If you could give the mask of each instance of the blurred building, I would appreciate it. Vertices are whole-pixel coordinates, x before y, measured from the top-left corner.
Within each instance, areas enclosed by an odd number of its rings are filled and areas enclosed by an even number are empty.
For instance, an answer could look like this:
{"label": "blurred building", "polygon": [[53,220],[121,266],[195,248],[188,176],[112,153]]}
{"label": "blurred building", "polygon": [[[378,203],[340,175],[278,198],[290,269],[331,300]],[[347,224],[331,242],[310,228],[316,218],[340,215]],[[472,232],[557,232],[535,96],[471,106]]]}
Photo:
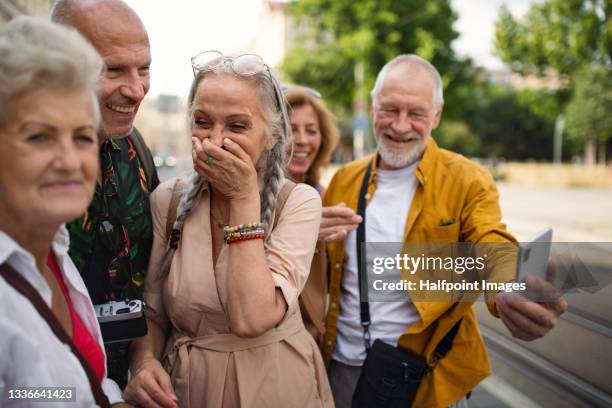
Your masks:
{"label": "blurred building", "polygon": [[262,56],[263,58],[271,67],[278,68],[289,51],[292,44],[293,32],[293,22],[288,12],[289,3],[287,1],[275,0],[264,0],[262,5],[258,29],[252,40],[246,45],[242,52],[254,53]]}
{"label": "blurred building", "polygon": [[191,139],[188,125],[186,101],[174,95],[160,95],[156,98],[146,97],[142,102],[135,120],[135,126],[141,132],[152,152],[157,166],[161,168],[173,168],[180,173],[192,167],[191,150]]}
{"label": "blurred building", "polygon": [[542,90],[555,90],[565,85],[565,81],[558,75],[551,71],[542,76],[530,75],[523,76],[508,69],[498,69],[496,70],[487,70],[486,73],[488,80],[493,83],[505,86],[519,89]]}
{"label": "blurred building", "polygon": [[22,15],[47,16],[50,11],[54,1],[52,0],[0,0],[0,27],[13,18]]}
{"label": "blurred building", "polygon": [[[192,147],[188,121],[186,101],[174,95],[160,95],[156,98],[146,97],[142,102],[134,124],[143,135],[152,151],[154,158],[162,179],[187,171],[192,167],[191,151]],[[278,69],[290,48],[293,36],[291,27],[292,21],[288,13],[288,2],[279,0],[264,0],[260,12],[258,29],[252,40],[239,50],[235,50],[235,54],[244,53],[254,53],[260,55],[270,67]]]}

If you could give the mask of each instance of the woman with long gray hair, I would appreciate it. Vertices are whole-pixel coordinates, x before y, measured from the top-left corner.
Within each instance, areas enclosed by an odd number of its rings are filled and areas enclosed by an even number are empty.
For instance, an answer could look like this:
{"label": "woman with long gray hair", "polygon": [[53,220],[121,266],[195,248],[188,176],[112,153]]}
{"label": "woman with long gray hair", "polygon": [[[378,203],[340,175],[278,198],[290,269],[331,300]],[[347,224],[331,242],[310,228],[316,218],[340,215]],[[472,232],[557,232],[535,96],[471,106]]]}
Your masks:
{"label": "woman with long gray hair", "polygon": [[306,281],[317,238],[321,211],[320,197],[312,187],[288,181],[283,174],[285,143],[291,132],[284,98],[276,78],[260,57],[252,54],[230,58],[211,50],[192,58],[195,79],[188,97],[195,172],[187,178],[171,180],[161,185],[151,197],[154,226],[154,242],[144,295],[148,305],[149,334],[133,344],[132,379],[124,394],[128,400],[142,405],[154,403],[164,406],[199,407],[327,407],[333,405],[325,370],[315,342],[305,329],[299,312],[298,297]]}

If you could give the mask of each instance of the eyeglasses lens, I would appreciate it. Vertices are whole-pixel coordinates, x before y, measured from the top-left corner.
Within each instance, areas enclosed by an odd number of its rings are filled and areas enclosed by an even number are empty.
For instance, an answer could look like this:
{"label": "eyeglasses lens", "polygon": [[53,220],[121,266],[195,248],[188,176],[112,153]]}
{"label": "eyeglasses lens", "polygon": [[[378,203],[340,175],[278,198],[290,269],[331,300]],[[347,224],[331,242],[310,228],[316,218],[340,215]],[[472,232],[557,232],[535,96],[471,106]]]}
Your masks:
{"label": "eyeglasses lens", "polygon": [[233,59],[232,67],[235,72],[240,75],[247,76],[256,74],[263,71],[265,69],[265,65],[263,61],[259,56],[252,54],[245,54]]}
{"label": "eyeglasses lens", "polygon": [[223,56],[220,52],[214,51],[207,51],[202,53],[201,53],[192,58],[192,67],[194,71],[194,76],[198,71],[205,70],[210,70],[214,69],[221,64],[223,60]]}

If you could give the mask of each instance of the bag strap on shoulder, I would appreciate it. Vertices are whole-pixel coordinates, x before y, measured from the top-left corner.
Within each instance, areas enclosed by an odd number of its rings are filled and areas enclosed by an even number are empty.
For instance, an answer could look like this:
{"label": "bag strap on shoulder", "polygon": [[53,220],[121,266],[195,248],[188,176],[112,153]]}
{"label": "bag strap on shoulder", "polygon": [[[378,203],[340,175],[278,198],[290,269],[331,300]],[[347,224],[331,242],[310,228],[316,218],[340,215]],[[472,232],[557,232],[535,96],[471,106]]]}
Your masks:
{"label": "bag strap on shoulder", "polygon": [[171,199],[168,207],[165,232],[166,242],[169,242],[172,232],[173,226],[177,216],[178,206],[180,202],[182,194],[182,188],[178,185],[182,185],[181,181],[182,180],[178,179],[173,187]]}
{"label": "bag strap on shoulder", "polygon": [[[363,221],[359,224],[356,235],[356,247],[358,274],[360,301],[360,318],[363,331],[363,336],[365,344],[366,352],[371,348],[371,341],[370,330],[371,320],[369,307],[367,274],[364,263],[365,258],[362,254],[363,245],[366,241],[365,231],[366,219],[366,200],[367,188],[374,163],[373,159],[369,164],[364,175],[361,186],[358,201],[357,214],[361,216]],[[450,351],[453,345],[454,339],[460,327],[462,321],[462,317],[455,324],[445,335],[436,346],[432,361],[428,366],[432,367]]]}
{"label": "bag strap on shoulder", "polygon": [[[172,232],[174,223],[176,219],[178,208],[183,190],[180,188],[181,180],[177,180],[173,188],[172,195],[168,208],[165,233],[166,241],[169,242]],[[275,227],[286,202],[291,193],[298,184],[288,179],[281,189],[277,197],[274,217],[273,228]]]}
{"label": "bag strap on shoulder", "polygon": [[361,186],[358,201],[357,214],[362,217],[362,221],[359,225],[356,234],[356,249],[360,302],[360,318],[363,331],[363,336],[366,352],[371,348],[371,338],[369,329],[371,322],[368,298],[368,292],[367,275],[363,263],[362,249],[363,245],[366,241],[365,231],[366,217],[366,199],[367,189],[374,161],[372,160],[369,164],[364,175]]}
{"label": "bag strap on shoulder", "polygon": [[277,224],[285,204],[290,195],[293,190],[297,185],[294,181],[287,179],[286,183],[283,186],[278,194],[275,208],[274,219],[272,229],[274,229]]}
{"label": "bag strap on shoulder", "polygon": [[57,338],[64,343],[68,345],[81,364],[88,378],[93,395],[97,404],[103,408],[110,408],[110,403],[107,397],[104,393],[93,370],[85,358],[77,348],[72,340],[60,323],[55,315],[32,285],[11,267],[7,264],[0,265],[0,275],[18,292],[30,301],[40,315],[47,323]]}

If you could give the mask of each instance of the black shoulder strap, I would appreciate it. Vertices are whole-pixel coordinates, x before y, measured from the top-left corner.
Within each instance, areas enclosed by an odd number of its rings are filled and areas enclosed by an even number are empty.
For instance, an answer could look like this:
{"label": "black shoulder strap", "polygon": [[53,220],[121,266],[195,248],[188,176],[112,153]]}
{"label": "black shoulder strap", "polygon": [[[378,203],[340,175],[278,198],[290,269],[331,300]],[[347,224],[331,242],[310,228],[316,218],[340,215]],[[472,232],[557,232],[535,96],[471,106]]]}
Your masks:
{"label": "black shoulder strap", "polygon": [[371,340],[369,329],[371,323],[369,309],[368,293],[367,278],[367,274],[364,267],[364,260],[362,256],[362,248],[365,241],[365,228],[366,220],[365,213],[367,189],[373,166],[373,159],[368,166],[362,182],[358,201],[357,214],[362,217],[362,222],[359,224],[356,235],[356,249],[358,273],[360,300],[360,318],[364,333],[364,339],[366,351],[370,350]]}
{"label": "black shoulder strap", "polygon": [[29,300],[41,316],[47,323],[59,340],[68,345],[81,364],[88,378],[93,395],[97,404],[103,408],[110,408],[110,403],[107,397],[104,393],[93,370],[85,358],[76,347],[72,340],[61,325],[52,311],[44,301],[38,292],[33,288],[31,284],[12,268],[7,264],[3,264],[0,268],[0,274],[16,291]]}
{"label": "black shoulder strap", "polygon": [[436,347],[434,351],[433,360],[431,364],[434,365],[438,362],[437,361],[445,357],[448,352],[452,349],[454,339],[460,327],[463,318],[460,318],[444,337],[440,341]]}
{"label": "black shoulder strap", "polygon": [[144,169],[147,179],[147,183],[150,191],[154,190],[155,169],[154,163],[150,151],[147,146],[142,136],[139,131],[134,127],[129,136],[133,143],[136,151],[138,155],[140,161]]}
{"label": "black shoulder strap", "polygon": [[[369,309],[368,292],[367,273],[365,269],[365,260],[362,255],[363,244],[365,243],[366,207],[366,199],[368,183],[370,178],[374,161],[372,160],[368,166],[361,185],[358,201],[357,214],[362,217],[362,222],[358,225],[356,240],[356,247],[359,287],[360,299],[360,318],[364,333],[363,337],[365,343],[366,353],[371,348],[371,338],[369,329],[371,322]],[[432,364],[443,358],[451,350],[454,339],[460,327],[462,321],[462,317],[439,342],[435,349]]]}

